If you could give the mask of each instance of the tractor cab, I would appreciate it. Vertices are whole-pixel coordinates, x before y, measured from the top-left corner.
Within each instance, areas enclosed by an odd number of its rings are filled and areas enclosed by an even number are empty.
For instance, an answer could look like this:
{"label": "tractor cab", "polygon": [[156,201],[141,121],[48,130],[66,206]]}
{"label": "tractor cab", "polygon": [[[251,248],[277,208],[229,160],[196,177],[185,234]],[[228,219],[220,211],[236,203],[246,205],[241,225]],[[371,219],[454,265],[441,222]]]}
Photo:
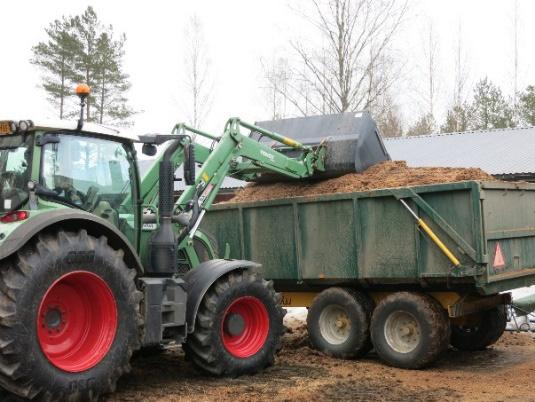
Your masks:
{"label": "tractor cab", "polygon": [[[122,135],[117,131],[93,124],[85,124],[81,130],[71,122],[52,122],[46,123],[27,121],[0,121],[0,220],[4,223],[13,223],[41,213],[48,208],[70,208],[88,212],[108,222],[127,236],[131,242],[135,242],[136,199],[138,178],[133,143],[138,137]],[[40,207],[35,204],[38,198]]]}

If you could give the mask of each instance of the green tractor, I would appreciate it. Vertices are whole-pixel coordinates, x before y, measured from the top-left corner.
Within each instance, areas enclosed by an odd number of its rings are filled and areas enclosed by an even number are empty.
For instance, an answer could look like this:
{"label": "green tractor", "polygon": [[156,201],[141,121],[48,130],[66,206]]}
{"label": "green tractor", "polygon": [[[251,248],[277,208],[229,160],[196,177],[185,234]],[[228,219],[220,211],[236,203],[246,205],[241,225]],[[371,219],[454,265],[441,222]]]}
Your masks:
{"label": "green tractor", "polygon": [[[281,299],[270,282],[261,277],[254,262],[216,258],[210,238],[199,230],[200,222],[214,200],[224,178],[229,175],[252,181],[266,175],[296,179],[307,178],[325,171],[328,161],[325,145],[309,146],[235,119],[229,120],[222,136],[213,136],[180,124],[171,135],[132,136],[84,122],[82,117],[88,88],[83,86],[77,91],[81,99],[81,114],[78,123],[40,124],[29,121],[0,121],[0,387],[20,397],[36,400],[97,400],[100,395],[113,391],[119,377],[129,371],[132,352],[144,347],[156,347],[172,342],[183,344],[186,354],[194,364],[210,374],[232,376],[256,372],[273,363],[283,333]],[[142,180],[138,170],[135,144],[141,145],[144,154],[155,156],[158,144],[169,144]],[[240,128],[250,129],[284,145],[277,149],[240,133]],[[176,202],[174,196],[175,171],[183,165],[186,189]],[[194,143],[195,135],[203,135],[215,142],[211,148]],[[300,152],[285,154],[284,147]]]}

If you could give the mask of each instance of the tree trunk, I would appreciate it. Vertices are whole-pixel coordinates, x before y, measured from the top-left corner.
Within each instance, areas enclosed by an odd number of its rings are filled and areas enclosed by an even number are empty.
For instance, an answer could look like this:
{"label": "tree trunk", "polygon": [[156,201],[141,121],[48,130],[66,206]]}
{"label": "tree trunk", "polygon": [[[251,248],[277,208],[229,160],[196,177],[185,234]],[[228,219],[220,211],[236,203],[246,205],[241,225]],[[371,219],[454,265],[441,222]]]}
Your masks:
{"label": "tree trunk", "polygon": [[[86,99],[86,120],[89,121],[90,119],[90,94]],[[89,68],[86,68],[86,84],[89,85],[89,81],[90,75]]]}
{"label": "tree trunk", "polygon": [[62,53],[61,66],[61,83],[60,104],[60,119],[63,119],[64,107],[65,84],[65,57],[64,53]]}
{"label": "tree trunk", "polygon": [[102,74],[101,91],[100,110],[99,123],[102,124],[103,122],[104,107],[105,87],[105,69],[103,69]]}
{"label": "tree trunk", "polygon": [[[90,61],[93,56],[91,41],[87,38],[87,57],[85,69],[86,77],[86,85],[90,85],[91,72],[90,71]],[[89,95],[86,99],[86,120],[90,122],[90,113],[91,95]]]}

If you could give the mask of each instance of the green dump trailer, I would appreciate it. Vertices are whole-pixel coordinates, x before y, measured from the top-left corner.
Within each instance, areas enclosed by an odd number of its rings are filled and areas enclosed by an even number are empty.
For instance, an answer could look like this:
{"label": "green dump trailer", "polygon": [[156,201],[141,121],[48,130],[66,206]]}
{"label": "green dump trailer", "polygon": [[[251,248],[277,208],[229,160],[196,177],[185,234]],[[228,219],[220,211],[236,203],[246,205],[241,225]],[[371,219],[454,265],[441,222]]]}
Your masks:
{"label": "green dump trailer", "polygon": [[480,182],[467,181],[454,183],[242,203],[217,204],[208,214],[201,229],[213,236],[220,256],[260,262],[263,276],[274,281],[276,290],[282,292],[284,305],[309,307],[307,325],[312,346],[331,355],[346,358],[362,356],[373,348],[382,359],[392,365],[405,368],[421,368],[435,361],[450,344],[460,350],[480,350],[496,342],[504,332],[510,295],[505,291],[535,284],[535,185],[526,183]]}

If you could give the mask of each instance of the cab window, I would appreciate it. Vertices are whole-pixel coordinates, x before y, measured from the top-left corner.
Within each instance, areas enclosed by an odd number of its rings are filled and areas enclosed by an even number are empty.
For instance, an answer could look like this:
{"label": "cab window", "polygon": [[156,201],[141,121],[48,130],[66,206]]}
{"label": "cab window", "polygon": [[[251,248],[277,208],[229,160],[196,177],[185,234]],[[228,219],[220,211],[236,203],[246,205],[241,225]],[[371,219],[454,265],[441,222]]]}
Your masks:
{"label": "cab window", "polygon": [[83,209],[107,220],[125,232],[133,230],[134,224],[134,210],[132,188],[131,161],[123,144],[113,141],[103,139],[70,135],[59,135],[59,143],[48,143],[43,147],[42,184],[55,193],[58,201]]}

